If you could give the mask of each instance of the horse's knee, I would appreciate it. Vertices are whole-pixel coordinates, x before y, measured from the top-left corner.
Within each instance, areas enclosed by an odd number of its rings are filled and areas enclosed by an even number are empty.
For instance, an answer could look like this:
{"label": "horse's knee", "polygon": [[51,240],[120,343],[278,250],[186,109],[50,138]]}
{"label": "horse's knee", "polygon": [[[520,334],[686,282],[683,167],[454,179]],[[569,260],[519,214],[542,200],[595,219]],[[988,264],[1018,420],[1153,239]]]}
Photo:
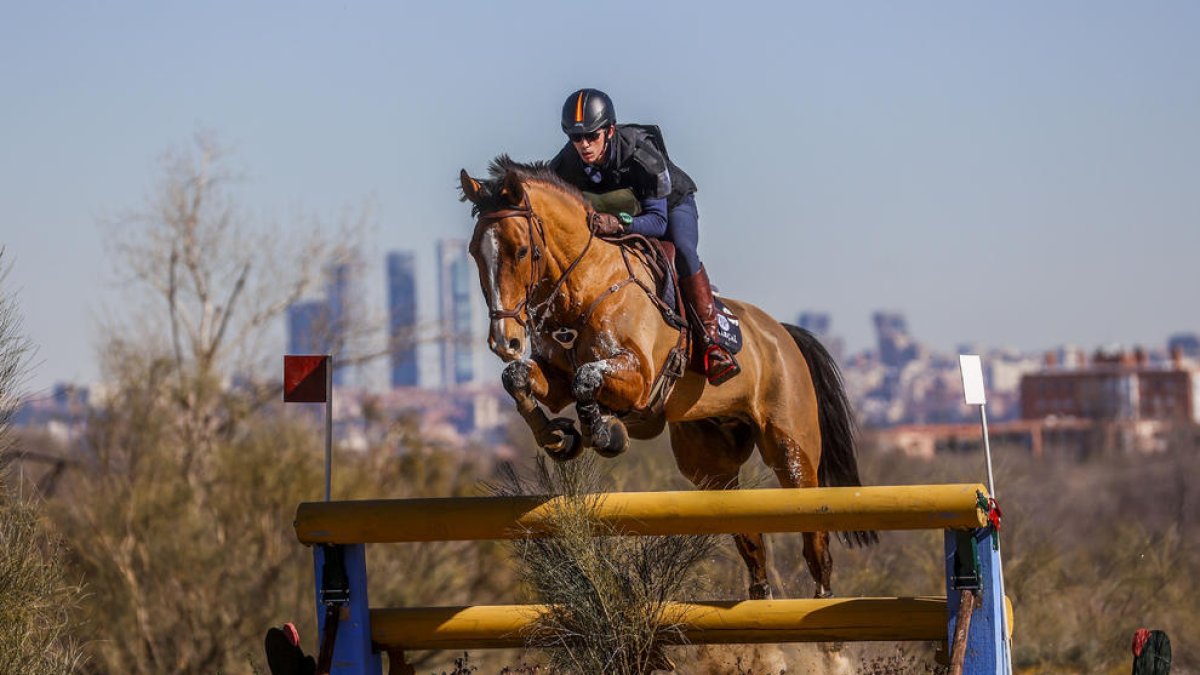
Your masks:
{"label": "horse's knee", "polygon": [[531,389],[530,378],[531,364],[526,361],[517,360],[509,363],[504,369],[501,376],[502,385],[507,393],[515,398],[519,395],[528,395]]}
{"label": "horse's knee", "polygon": [[600,362],[591,362],[579,367],[572,382],[572,393],[576,401],[583,403],[594,401],[599,390],[603,385],[607,365]]}

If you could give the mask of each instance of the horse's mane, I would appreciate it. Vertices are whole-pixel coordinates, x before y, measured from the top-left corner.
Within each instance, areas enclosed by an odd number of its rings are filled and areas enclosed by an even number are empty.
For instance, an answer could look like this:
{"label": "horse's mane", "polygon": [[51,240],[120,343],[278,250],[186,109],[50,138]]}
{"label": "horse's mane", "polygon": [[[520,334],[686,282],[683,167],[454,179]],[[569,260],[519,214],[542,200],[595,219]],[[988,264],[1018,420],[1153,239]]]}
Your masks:
{"label": "horse's mane", "polygon": [[[504,153],[491,160],[488,169],[489,178],[479,181],[485,189],[478,202],[473,205],[472,214],[476,217],[479,213],[503,209],[511,206],[499,195],[504,181],[509,173],[516,173],[523,183],[530,180],[546,184],[566,195],[586,203],[582,192],[559,176],[551,167],[549,162],[539,161],[528,163],[517,162]],[[466,195],[461,195],[459,201],[466,201]]]}

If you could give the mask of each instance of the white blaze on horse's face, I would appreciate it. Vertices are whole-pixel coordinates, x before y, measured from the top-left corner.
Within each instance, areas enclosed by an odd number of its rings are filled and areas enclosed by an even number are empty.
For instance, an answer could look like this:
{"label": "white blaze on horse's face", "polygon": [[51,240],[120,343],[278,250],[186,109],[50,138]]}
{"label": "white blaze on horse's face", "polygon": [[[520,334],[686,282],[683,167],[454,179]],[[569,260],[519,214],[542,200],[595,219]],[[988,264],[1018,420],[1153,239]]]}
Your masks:
{"label": "white blaze on horse's face", "polygon": [[[496,225],[488,228],[479,241],[479,258],[481,282],[491,311],[512,310],[520,300],[514,300],[510,306],[505,304],[502,291],[506,282],[513,283],[514,279],[503,279],[505,262],[501,252],[501,245]],[[512,318],[493,318],[490,322],[488,343],[490,349],[506,362],[521,358],[525,351],[524,329]]]}

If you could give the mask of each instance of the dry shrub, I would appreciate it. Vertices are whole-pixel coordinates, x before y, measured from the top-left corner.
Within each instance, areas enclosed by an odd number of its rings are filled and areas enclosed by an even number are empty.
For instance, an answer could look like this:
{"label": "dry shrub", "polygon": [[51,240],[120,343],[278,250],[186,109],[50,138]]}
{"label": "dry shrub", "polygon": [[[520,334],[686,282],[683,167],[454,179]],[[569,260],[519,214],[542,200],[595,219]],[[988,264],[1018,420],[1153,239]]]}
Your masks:
{"label": "dry shrub", "polygon": [[[321,433],[305,416],[285,415],[277,403],[242,419],[236,432],[209,440],[209,450],[186,468],[178,437],[170,432],[171,410],[158,397],[125,388],[128,399],[99,415],[90,426],[86,470],[71,472],[50,503],[52,516],[73,552],[73,566],[87,581],[90,593],[83,609],[90,622],[88,649],[97,672],[158,673],[228,673],[265,672],[261,638],[268,627],[292,620],[299,627],[308,652],[317,651],[311,552],[296,541],[292,523],[298,502],[319,499],[322,493]],[[334,498],[380,498],[459,494],[470,491],[487,467],[461,453],[426,446],[412,427],[393,420],[393,430],[367,452],[337,451],[334,474]],[[468,602],[495,598],[510,579],[498,573],[501,549],[460,550],[449,544],[425,550],[375,546],[369,555],[373,605]],[[424,665],[430,655],[409,661]]]}
{"label": "dry shrub", "polygon": [[85,662],[76,631],[78,622],[73,614],[80,601],[82,589],[68,577],[63,561],[64,554],[61,544],[43,524],[38,502],[21,496],[24,488],[14,476],[10,464],[9,425],[29,368],[34,346],[23,333],[21,317],[7,282],[8,265],[4,260],[4,249],[0,247],[0,673],[27,673],[31,675],[57,675],[72,671]]}
{"label": "dry shrub", "polygon": [[501,494],[561,495],[550,518],[552,536],[519,540],[512,544],[523,583],[536,601],[552,607],[527,635],[528,646],[546,651],[551,672],[587,674],[602,673],[641,675],[668,664],[663,648],[684,642],[681,626],[662,623],[663,611],[668,602],[693,599],[697,582],[694,572],[696,565],[709,554],[715,540],[707,536],[628,537],[596,518],[606,484],[599,461],[588,455],[564,464],[551,464],[539,456],[531,479],[526,480],[510,469],[494,489]]}
{"label": "dry shrub", "polygon": [[45,531],[36,508],[30,503],[0,495],[0,598],[0,672],[34,675],[57,675],[72,672],[85,662],[77,631],[78,622],[75,616],[83,590],[70,579],[63,563],[64,553],[59,542]]}

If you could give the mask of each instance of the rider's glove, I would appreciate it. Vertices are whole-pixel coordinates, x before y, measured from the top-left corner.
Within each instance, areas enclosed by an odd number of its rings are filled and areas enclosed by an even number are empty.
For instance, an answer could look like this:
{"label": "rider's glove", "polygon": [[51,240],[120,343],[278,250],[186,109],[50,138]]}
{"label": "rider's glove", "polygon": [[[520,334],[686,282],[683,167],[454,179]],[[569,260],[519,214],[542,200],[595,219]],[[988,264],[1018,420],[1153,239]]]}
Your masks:
{"label": "rider's glove", "polygon": [[607,213],[593,212],[591,215],[591,226],[598,236],[611,236],[620,234],[624,232],[625,226],[621,219],[616,216]]}

